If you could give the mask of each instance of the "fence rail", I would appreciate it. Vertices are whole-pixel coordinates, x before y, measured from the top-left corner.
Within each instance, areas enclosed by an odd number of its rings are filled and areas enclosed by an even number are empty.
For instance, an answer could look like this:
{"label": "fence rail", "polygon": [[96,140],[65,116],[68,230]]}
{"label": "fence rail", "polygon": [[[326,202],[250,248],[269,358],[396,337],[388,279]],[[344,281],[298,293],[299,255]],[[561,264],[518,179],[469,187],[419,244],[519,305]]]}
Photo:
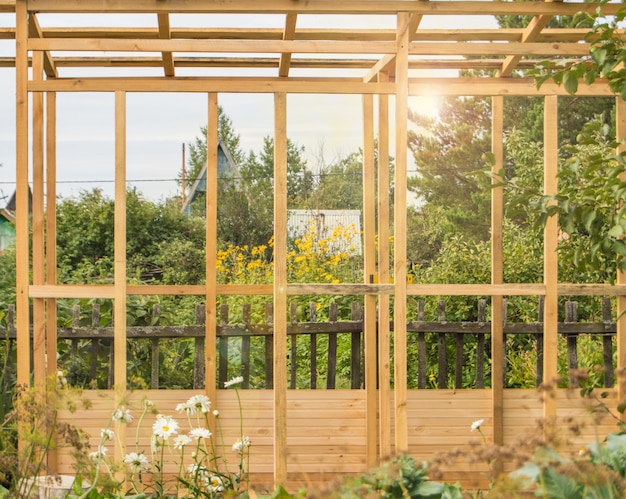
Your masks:
{"label": "fence rail", "polygon": [[[407,323],[408,344],[414,346],[408,364],[414,363],[417,388],[463,388],[468,364],[474,365],[471,375],[474,388],[484,388],[488,380],[487,367],[491,359],[490,344],[491,325],[486,316],[486,300],[478,300],[477,322],[452,322],[446,320],[445,301],[438,302],[437,321],[426,321],[424,300],[419,300],[417,320]],[[360,303],[352,302],[350,320],[338,320],[338,306],[330,303],[327,322],[317,322],[317,303],[311,303],[308,311],[309,321],[297,322],[297,304],[292,302],[288,327],[290,388],[297,388],[298,371],[306,367],[309,388],[337,389],[338,362],[349,363],[349,379],[346,384],[352,389],[363,388],[363,313]],[[251,323],[251,306],[244,303],[242,311],[243,323],[230,323],[230,310],[226,304],[219,308],[219,324],[216,329],[218,357],[218,382],[220,387],[234,372],[244,378],[242,388],[251,388],[252,340],[262,351],[263,388],[273,388],[273,304],[267,303],[264,312],[264,323]],[[190,388],[203,388],[205,376],[204,354],[205,322],[205,306],[196,306],[195,324],[179,326],[158,325],[160,311],[157,304],[152,310],[152,326],[128,326],[127,340],[151,340],[150,388],[159,389],[160,358],[164,340],[193,338],[193,377]],[[602,322],[578,322],[576,302],[565,302],[565,321],[558,324],[558,331],[566,341],[568,370],[579,368],[577,343],[580,335],[591,335],[602,340],[602,366],[604,387],[612,387],[614,383],[614,343],[616,324],[612,321],[610,299],[602,298]],[[89,379],[95,380],[103,354],[111,354],[114,337],[113,326],[100,326],[100,308],[97,303],[91,310],[91,326],[81,325],[81,308],[74,306],[72,327],[57,327],[57,339],[70,342],[71,355],[78,355],[79,342],[89,342]],[[506,322],[503,327],[505,338],[526,334],[536,350],[536,385],[541,384],[543,376],[542,325],[543,307],[540,299],[537,322]],[[7,315],[7,329],[0,328],[0,339],[8,342],[6,350],[9,361],[6,369],[10,370],[15,337],[14,307],[10,305]],[[349,342],[349,360],[339,358],[338,339]],[[112,362],[108,362],[107,388],[114,385]],[[236,347],[239,363],[233,367],[229,351]],[[473,359],[469,362],[466,346],[471,343]],[[507,360],[505,340],[504,360]]]}

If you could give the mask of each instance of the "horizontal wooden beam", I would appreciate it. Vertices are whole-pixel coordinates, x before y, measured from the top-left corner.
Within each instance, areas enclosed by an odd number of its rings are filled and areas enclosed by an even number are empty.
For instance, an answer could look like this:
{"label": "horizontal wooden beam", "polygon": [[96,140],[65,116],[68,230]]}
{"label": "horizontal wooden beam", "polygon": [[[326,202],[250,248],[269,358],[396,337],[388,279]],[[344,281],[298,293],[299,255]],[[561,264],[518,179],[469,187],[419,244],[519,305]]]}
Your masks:
{"label": "horizontal wooden beam", "polygon": [[[27,7],[29,11],[44,13],[220,13],[255,14],[289,13],[304,14],[370,14],[375,15],[388,14],[393,15],[399,12],[405,12],[418,14],[455,15],[573,15],[579,12],[594,13],[601,4],[595,3],[570,2],[561,4],[539,2],[432,1],[426,2],[417,2],[413,0],[341,0],[308,0],[304,2],[289,0],[273,0],[269,1],[257,0],[187,0],[183,2],[179,0],[27,0]],[[602,7],[604,14],[614,14],[621,4],[608,3]]]}
{"label": "horizontal wooden beam", "polygon": [[[505,284],[407,284],[407,294],[413,296],[540,296],[545,294],[545,286],[541,284],[509,283]],[[294,284],[287,284],[287,294],[292,296],[299,295],[364,295],[368,294],[385,295],[392,295],[394,291],[394,284]],[[29,298],[114,298],[114,287],[110,285],[69,285],[30,285],[29,290]],[[558,285],[558,295],[563,296],[626,296],[626,285],[594,284],[577,284],[563,283]],[[127,295],[204,295],[206,291],[205,285],[127,285]],[[216,286],[217,295],[272,295],[273,288],[271,284],[245,284],[239,285],[221,284]]]}
{"label": "horizontal wooden beam", "polygon": [[15,13],[15,0],[0,0],[0,13]]}
{"label": "horizontal wooden beam", "polygon": [[[56,68],[151,68],[162,67],[162,58],[157,56],[111,56],[107,57],[95,56],[82,56],[76,57],[56,56],[54,60]],[[246,68],[250,69],[273,68],[278,68],[280,57],[174,57],[175,66],[181,68]],[[360,69],[369,70],[363,78],[364,81],[372,80],[375,73],[380,68],[375,65],[381,60],[370,59],[316,58],[293,57],[291,61],[291,67],[301,69]],[[502,59],[488,58],[464,58],[432,59],[414,59],[409,61],[409,69],[424,69],[428,70],[445,69],[499,69],[502,64]],[[518,63],[517,69],[531,69],[544,60],[540,58],[524,59]],[[0,67],[15,67],[15,57],[0,57]],[[395,55],[388,56],[394,60]]]}
{"label": "horizontal wooden beam", "polygon": [[[187,40],[165,39],[109,39],[38,38],[28,40],[28,50],[91,52],[89,51],[134,52],[191,52],[214,53],[292,53],[315,54],[394,54],[396,49],[394,42],[369,41],[314,41],[292,40]],[[413,42],[409,48],[409,55],[449,55],[453,56],[508,55],[581,56],[589,54],[589,45],[585,43],[522,43],[458,42],[450,43],[428,42]]]}
{"label": "horizontal wooden beam", "polygon": [[[503,28],[499,29],[419,29],[412,38],[412,42],[445,41],[521,41],[525,30],[516,28]],[[74,38],[159,39],[159,28],[132,27],[48,27],[42,30],[43,38]],[[227,28],[171,27],[171,39],[178,39],[281,40],[283,30],[279,28]],[[389,29],[350,29],[298,28],[294,34],[294,40],[375,41],[394,41],[397,31]],[[535,41],[542,42],[574,42],[585,40],[589,33],[589,29],[579,28],[546,28],[540,33]],[[3,26],[0,30],[0,39],[15,39],[15,28]]]}
{"label": "horizontal wooden beam", "polygon": [[131,92],[206,92],[253,93],[273,93],[278,92],[312,94],[393,94],[396,86],[392,83],[364,83],[361,79],[303,78],[292,79],[270,78],[231,78],[227,77],[215,78],[189,77],[178,77],[174,80],[161,77],[145,78],[139,78],[61,78],[42,81],[31,81],[28,85],[28,90],[34,92],[42,91],[75,92],[109,92],[120,90]]}
{"label": "horizontal wooden beam", "polygon": [[518,43],[514,42],[508,43],[473,42],[437,43],[423,42],[425,43],[412,43],[409,48],[409,55],[435,55],[468,56],[526,55],[562,56],[581,56],[589,54],[589,44],[585,43]]}
{"label": "horizontal wooden beam", "polygon": [[[298,78],[291,79],[269,78],[227,78],[179,77],[173,80],[161,77],[147,78],[61,78],[42,81],[29,81],[28,90],[32,92],[112,92],[118,90],[133,92],[198,92],[267,93],[282,92],[298,94],[376,94],[387,95],[395,93],[396,88],[394,83],[364,82],[360,79],[322,78]],[[535,95],[568,95],[564,87],[548,82],[537,89],[534,80],[518,78],[422,78],[409,80],[409,95],[492,96],[497,95],[512,96]],[[605,80],[598,80],[592,85],[580,84],[577,94],[587,96],[613,96]]]}
{"label": "horizontal wooden beam", "polygon": [[[162,67],[162,58],[157,56],[116,56],[104,57],[98,56],[72,57],[58,56],[53,59],[57,67],[91,68],[131,68]],[[278,68],[280,60],[279,56],[272,57],[174,57],[175,66],[181,68]],[[292,68],[317,69],[323,68],[332,69],[369,69],[378,61],[374,59],[312,58],[293,57],[291,65]],[[15,57],[0,57],[0,67],[15,67]],[[409,67],[420,67],[419,63],[411,63]],[[463,65],[463,61],[458,60],[457,63]]]}
{"label": "horizontal wooden beam", "polygon": [[27,50],[73,51],[83,52],[94,51],[133,52],[195,52],[218,53],[310,53],[314,54],[329,53],[338,53],[353,54],[357,53],[378,54],[395,53],[395,46],[394,42],[368,41],[314,41],[292,40],[269,40],[265,41],[251,40],[205,40],[119,39],[101,39],[45,38],[43,39],[29,39]]}

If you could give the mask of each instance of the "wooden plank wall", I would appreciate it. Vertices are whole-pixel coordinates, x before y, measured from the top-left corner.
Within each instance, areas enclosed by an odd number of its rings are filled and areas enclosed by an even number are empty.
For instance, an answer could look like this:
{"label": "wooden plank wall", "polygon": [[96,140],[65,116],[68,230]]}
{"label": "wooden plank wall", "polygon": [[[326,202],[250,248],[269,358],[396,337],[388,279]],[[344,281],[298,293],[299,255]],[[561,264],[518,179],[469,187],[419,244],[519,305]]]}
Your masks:
{"label": "wooden plank wall", "polygon": [[[293,491],[302,486],[316,488],[347,474],[355,475],[368,469],[367,461],[366,390],[289,390],[286,394],[286,484]],[[407,398],[408,453],[418,461],[435,459],[440,453],[458,455],[453,464],[441,467],[443,474],[440,479],[453,482],[460,481],[465,487],[484,488],[488,485],[489,464],[482,460],[472,459],[478,454],[472,451],[476,443],[491,442],[494,430],[494,421],[491,415],[492,390],[408,390]],[[239,390],[243,411],[243,434],[251,437],[250,468],[253,486],[259,490],[272,489],[274,477],[274,396],[271,390]],[[586,444],[593,442],[616,429],[615,422],[608,414],[595,423],[596,414],[591,411],[593,400],[581,398],[577,390],[559,390],[554,395],[563,453],[576,453]],[[511,389],[503,392],[503,445],[518,448],[538,435],[538,422],[543,416],[543,402],[536,391]],[[181,432],[188,428],[185,417],[175,412],[176,405],[187,400],[198,391],[153,390],[133,392],[125,401],[136,419],[127,427],[125,440],[127,452],[135,451],[137,421],[144,400],[153,401],[159,413],[174,416],[181,425]],[[71,423],[79,421],[82,429],[91,435],[91,448],[96,449],[101,429],[106,426],[116,403],[115,391],[86,391],[83,396],[92,402],[92,408],[71,413],[61,412],[59,420]],[[239,410],[235,390],[218,390],[210,408],[218,410],[226,450],[232,466],[236,468],[237,460],[230,447],[240,436]],[[155,415],[146,415],[139,433],[140,448],[150,455],[150,434]],[[62,473],[72,473],[72,461],[66,449],[60,449],[58,471]],[[614,390],[608,390],[604,402],[614,411],[618,400]],[[576,418],[580,432],[577,436],[569,432],[570,423],[567,418]],[[471,431],[472,422],[485,419],[481,433]],[[505,471],[513,470],[516,464],[510,459],[502,463]],[[392,416],[390,430],[394,434],[395,421]],[[177,470],[170,464],[166,471],[172,473]]]}

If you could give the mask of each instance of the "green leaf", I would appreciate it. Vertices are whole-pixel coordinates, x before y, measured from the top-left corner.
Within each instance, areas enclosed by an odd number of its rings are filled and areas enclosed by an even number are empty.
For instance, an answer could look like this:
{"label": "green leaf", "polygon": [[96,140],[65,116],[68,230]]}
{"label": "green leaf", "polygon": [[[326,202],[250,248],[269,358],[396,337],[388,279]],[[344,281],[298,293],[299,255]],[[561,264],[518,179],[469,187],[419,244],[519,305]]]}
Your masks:
{"label": "green leaf", "polygon": [[574,71],[568,71],[564,73],[563,83],[564,87],[568,93],[573,94],[577,93],[578,87],[578,77]]}
{"label": "green leaf", "polygon": [[414,487],[411,492],[411,497],[428,497],[435,496],[439,497],[442,493],[444,489],[443,484],[436,482],[421,482]]}
{"label": "green leaf", "polygon": [[620,239],[613,242],[613,249],[618,255],[622,256],[626,256],[626,243],[625,241]]}
{"label": "green leaf", "polygon": [[542,477],[540,483],[543,484],[542,490],[544,494],[552,499],[582,499],[583,487],[575,481],[557,472],[550,467],[542,472]]}
{"label": "green leaf", "polygon": [[597,214],[595,209],[589,209],[587,208],[582,214],[581,218],[584,226],[588,231],[592,231],[591,230],[592,225],[596,218]]}
{"label": "green leaf", "polygon": [[609,230],[608,235],[612,237],[616,238],[620,236],[624,233],[622,226],[618,224],[614,226]]}
{"label": "green leaf", "polygon": [[605,48],[601,47],[599,48],[595,48],[591,49],[591,56],[594,61],[598,66],[602,66],[605,62],[606,61],[607,51]]}

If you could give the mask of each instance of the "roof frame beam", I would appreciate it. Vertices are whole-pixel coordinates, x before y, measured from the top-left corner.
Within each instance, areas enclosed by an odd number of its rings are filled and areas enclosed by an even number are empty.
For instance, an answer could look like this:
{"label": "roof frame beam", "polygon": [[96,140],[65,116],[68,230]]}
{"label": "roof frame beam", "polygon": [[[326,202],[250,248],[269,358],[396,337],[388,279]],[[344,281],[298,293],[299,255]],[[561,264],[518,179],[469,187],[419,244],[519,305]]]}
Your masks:
{"label": "roof frame beam", "polygon": [[[285,27],[283,32],[282,40],[293,40],[295,36],[297,19],[297,14],[293,13],[287,13],[285,20]],[[292,53],[288,52],[281,53],[279,68],[279,77],[287,77],[289,74]]]}
{"label": "roof frame beam", "polygon": [[[407,12],[413,14],[450,15],[573,15],[581,11],[593,14],[601,4],[597,2],[590,3],[578,2],[557,3],[539,2],[486,2],[478,0],[462,0],[417,2],[413,0],[390,0],[382,1],[360,0],[309,0],[305,2],[298,2],[291,0],[275,0],[270,4],[256,0],[240,0],[226,2],[222,0],[151,0],[75,0],[28,0],[27,9],[32,12],[51,13],[150,13],[158,12],[169,13],[283,14],[288,13],[317,14],[350,14],[395,15],[399,12]],[[603,13],[607,15],[615,14],[622,4],[618,3],[608,3],[602,6]]]}
{"label": "roof frame beam", "polygon": [[[165,40],[171,39],[171,35],[169,14],[165,13],[157,13],[159,38]],[[175,69],[172,51],[163,51],[162,54],[163,67],[165,76],[171,77],[175,76]]]}
{"label": "roof frame beam", "polygon": [[[58,71],[50,51],[43,51],[43,66],[45,74],[49,78],[54,78],[58,77]],[[37,14],[31,13],[29,17],[29,37],[34,38],[43,38],[44,36],[36,15]]]}
{"label": "roof frame beam", "polygon": [[[540,15],[533,18],[528,25],[522,36],[522,43],[534,42],[538,39],[542,31],[554,16],[552,15]],[[500,77],[510,76],[522,58],[522,55],[508,55],[503,63],[501,68],[497,74]],[[544,0],[547,2],[560,2],[563,0]]]}

